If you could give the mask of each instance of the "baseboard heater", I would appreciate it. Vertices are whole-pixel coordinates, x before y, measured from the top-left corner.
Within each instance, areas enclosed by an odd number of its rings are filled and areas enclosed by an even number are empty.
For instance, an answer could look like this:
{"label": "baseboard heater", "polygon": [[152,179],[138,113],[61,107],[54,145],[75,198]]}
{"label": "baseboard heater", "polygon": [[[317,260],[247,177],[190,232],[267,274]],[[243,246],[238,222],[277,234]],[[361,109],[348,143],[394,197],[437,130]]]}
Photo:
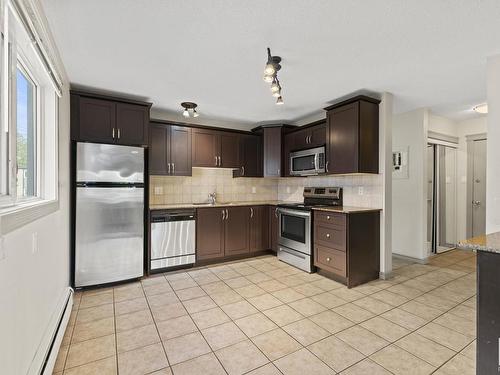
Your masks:
{"label": "baseboard heater", "polygon": [[63,308],[61,309],[56,321],[55,328],[51,335],[49,343],[44,357],[40,365],[39,371],[34,371],[34,373],[45,375],[51,375],[53,371],[59,350],[71,315],[73,303],[73,289],[69,287],[65,300],[62,304]]}

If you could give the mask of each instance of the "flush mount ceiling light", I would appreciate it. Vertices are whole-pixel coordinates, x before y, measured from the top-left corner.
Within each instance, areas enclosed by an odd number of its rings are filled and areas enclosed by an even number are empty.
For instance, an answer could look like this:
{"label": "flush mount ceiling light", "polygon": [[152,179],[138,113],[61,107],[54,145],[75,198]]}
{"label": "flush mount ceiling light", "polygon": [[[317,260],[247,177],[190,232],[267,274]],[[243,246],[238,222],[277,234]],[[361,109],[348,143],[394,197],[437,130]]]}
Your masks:
{"label": "flush mount ceiling light", "polygon": [[488,112],[488,107],[487,103],[482,103],[484,104],[480,104],[473,107],[473,111],[474,111],[481,114],[487,114]]}
{"label": "flush mount ceiling light", "polygon": [[183,113],[182,113],[184,117],[188,118],[191,117],[198,117],[199,115],[197,111],[196,112],[197,104],[193,102],[182,102],[181,105],[184,109]]}
{"label": "flush mount ceiling light", "polygon": [[281,57],[277,56],[272,56],[271,53],[270,48],[267,49],[268,58],[264,70],[264,78],[263,76],[264,81],[271,84],[271,90],[272,96],[278,98],[276,102],[277,106],[278,105],[284,104],[281,94],[281,86],[277,75],[279,70],[281,69]]}

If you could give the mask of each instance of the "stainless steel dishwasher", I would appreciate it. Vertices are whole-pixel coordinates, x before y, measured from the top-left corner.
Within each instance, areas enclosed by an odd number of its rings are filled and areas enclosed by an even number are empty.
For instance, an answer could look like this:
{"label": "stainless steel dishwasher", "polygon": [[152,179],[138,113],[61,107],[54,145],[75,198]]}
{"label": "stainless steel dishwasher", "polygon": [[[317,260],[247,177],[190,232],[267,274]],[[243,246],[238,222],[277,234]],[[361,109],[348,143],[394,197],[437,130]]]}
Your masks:
{"label": "stainless steel dishwasher", "polygon": [[179,210],[177,211],[152,211],[151,216],[151,260],[150,267],[151,271],[157,271],[161,269],[191,264],[195,263],[195,235],[196,231],[194,210]]}

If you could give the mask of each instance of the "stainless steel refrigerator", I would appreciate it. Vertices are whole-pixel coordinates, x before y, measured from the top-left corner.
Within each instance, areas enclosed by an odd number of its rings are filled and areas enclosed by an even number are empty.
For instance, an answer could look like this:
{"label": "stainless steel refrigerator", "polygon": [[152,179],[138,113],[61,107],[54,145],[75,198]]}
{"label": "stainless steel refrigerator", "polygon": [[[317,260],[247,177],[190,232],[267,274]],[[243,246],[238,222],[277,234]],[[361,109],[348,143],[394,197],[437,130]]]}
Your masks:
{"label": "stainless steel refrigerator", "polygon": [[75,240],[74,275],[75,287],[83,287],[114,282],[141,277],[143,273],[144,245],[144,148],[135,147],[88,143],[77,143],[76,158],[76,175]]}

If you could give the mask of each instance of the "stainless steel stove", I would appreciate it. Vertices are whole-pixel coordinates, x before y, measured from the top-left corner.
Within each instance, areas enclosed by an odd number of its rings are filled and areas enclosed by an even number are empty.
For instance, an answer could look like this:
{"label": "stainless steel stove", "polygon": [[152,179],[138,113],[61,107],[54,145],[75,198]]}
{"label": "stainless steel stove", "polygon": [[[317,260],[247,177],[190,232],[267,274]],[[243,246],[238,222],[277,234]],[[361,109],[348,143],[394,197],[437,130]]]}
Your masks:
{"label": "stainless steel stove", "polygon": [[312,209],[316,207],[333,206],[342,206],[342,187],[305,187],[303,193],[304,203],[287,203],[278,205],[279,222],[278,237],[278,259],[310,273],[313,271],[312,236]]}

